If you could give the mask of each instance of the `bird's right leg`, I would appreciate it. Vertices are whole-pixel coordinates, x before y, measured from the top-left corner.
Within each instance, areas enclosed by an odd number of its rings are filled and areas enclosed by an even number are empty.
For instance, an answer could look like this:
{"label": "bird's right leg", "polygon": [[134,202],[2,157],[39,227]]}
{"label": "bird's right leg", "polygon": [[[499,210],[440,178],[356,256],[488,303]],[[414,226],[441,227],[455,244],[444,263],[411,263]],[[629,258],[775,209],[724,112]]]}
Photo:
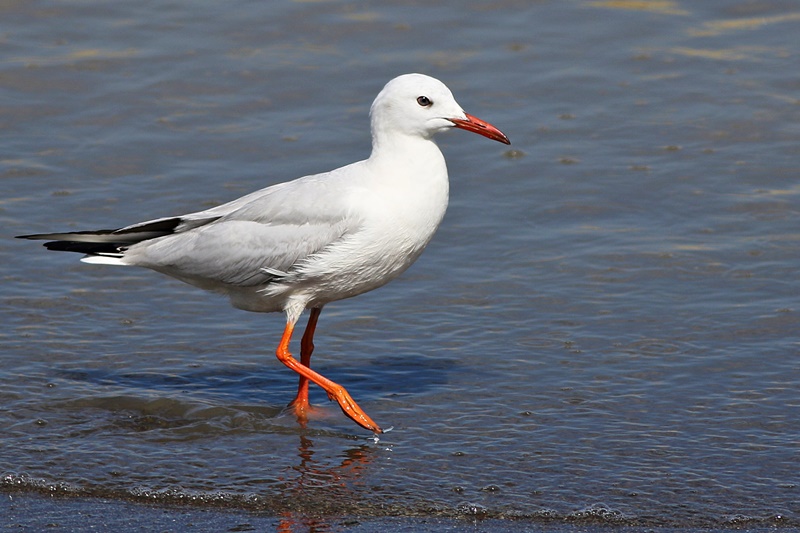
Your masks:
{"label": "bird's right leg", "polygon": [[356,404],[345,388],[330,380],[297,361],[288,350],[296,320],[288,320],[281,340],[276,352],[277,358],[285,365],[303,377],[313,382],[325,390],[331,400],[336,400],[345,415],[362,427],[378,434],[383,432],[379,426]]}
{"label": "bird's right leg", "polygon": [[[318,319],[321,312],[321,307],[316,307],[311,309],[310,316],[301,341],[300,362],[305,367],[310,368],[310,362],[314,347],[313,339]],[[309,379],[300,374],[296,397],[288,406],[293,408],[299,420],[306,420],[308,412],[311,408],[309,401]]]}

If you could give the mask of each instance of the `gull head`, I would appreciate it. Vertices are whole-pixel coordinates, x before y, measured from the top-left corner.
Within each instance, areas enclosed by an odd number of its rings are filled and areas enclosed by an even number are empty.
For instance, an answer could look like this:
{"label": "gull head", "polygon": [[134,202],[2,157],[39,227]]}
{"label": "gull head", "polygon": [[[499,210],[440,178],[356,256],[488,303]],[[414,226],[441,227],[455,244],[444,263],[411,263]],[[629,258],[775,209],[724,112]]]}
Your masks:
{"label": "gull head", "polygon": [[426,75],[413,73],[399,76],[388,82],[373,102],[370,112],[373,135],[376,141],[383,137],[396,136],[406,136],[430,139],[438,132],[456,128],[467,130],[506,144],[510,144],[508,138],[497,128],[463,111],[448,88],[441,81]]}

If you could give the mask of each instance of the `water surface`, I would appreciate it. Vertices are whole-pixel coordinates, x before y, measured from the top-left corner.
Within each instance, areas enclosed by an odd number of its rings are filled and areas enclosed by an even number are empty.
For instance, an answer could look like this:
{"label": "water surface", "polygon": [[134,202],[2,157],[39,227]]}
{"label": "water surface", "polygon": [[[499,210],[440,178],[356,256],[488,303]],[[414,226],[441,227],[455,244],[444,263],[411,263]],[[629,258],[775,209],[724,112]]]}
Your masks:
{"label": "water surface", "polygon": [[[800,449],[798,225],[800,210],[800,80],[797,73],[800,12],[794,2],[720,0],[703,2],[607,1],[463,3],[365,2],[9,2],[0,7],[0,123],[3,139],[0,161],[1,368],[2,488],[7,513],[35,493],[71,496],[57,502],[105,500],[253,513],[297,530],[377,523],[394,517],[424,520],[501,520],[508,528],[603,525],[753,528],[800,525],[797,460]],[[376,441],[353,425],[316,389],[311,393],[321,413],[304,429],[282,412],[297,383],[273,356],[284,318],[236,311],[220,298],[148,271],[91,266],[10,237],[26,233],[110,227],[209,207],[270,184],[336,167],[369,155],[368,106],[386,80],[412,70],[434,75],[449,85],[464,109],[500,127],[515,143],[509,148],[460,131],[439,137],[451,174],[451,205],[440,231],[419,262],[400,279],[376,292],[326,307],[318,332],[314,368],[344,385],[378,424],[395,428]]]}

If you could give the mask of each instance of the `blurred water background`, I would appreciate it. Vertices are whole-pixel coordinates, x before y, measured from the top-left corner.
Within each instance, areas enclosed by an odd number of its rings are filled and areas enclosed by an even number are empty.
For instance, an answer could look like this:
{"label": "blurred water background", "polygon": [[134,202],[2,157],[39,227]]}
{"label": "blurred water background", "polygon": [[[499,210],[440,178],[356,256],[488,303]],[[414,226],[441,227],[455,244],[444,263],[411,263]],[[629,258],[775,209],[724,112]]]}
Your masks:
{"label": "blurred water background", "polygon": [[[618,1],[279,1],[0,1],[0,343],[0,514],[7,525],[81,527],[127,519],[160,503],[177,513],[225,511],[231,522],[194,519],[192,530],[216,530],[257,521],[287,531],[348,529],[422,530],[434,524],[495,530],[594,526],[756,528],[800,527],[800,363],[800,230],[800,5],[788,0]],[[80,264],[76,255],[48,253],[35,243],[12,240],[16,234],[110,227],[207,208],[262,187],[364,158],[369,152],[368,108],[386,80],[416,70],[444,80],[465,109],[502,129],[513,141],[511,148],[459,131],[438,137],[451,175],[451,205],[444,223],[421,260],[400,279],[378,291],[326,307],[318,331],[314,368],[345,386],[378,424],[395,427],[377,442],[356,427],[316,389],[311,399],[324,408],[305,430],[283,412],[297,381],[274,357],[284,318],[236,311],[223,299],[151,272]],[[92,512],[74,511],[89,502],[104,502]]]}

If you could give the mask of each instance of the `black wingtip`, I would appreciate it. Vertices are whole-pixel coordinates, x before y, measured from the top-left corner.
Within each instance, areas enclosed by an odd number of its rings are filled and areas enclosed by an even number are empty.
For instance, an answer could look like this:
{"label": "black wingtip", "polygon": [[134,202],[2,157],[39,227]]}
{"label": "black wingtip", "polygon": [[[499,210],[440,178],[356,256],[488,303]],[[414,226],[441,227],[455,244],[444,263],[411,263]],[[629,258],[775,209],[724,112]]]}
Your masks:
{"label": "black wingtip", "polygon": [[52,251],[59,251],[74,252],[89,255],[110,255],[121,256],[121,253],[125,246],[125,243],[112,243],[108,242],[102,243],[78,242],[74,241],[65,241],[55,241],[45,242],[43,246]]}

